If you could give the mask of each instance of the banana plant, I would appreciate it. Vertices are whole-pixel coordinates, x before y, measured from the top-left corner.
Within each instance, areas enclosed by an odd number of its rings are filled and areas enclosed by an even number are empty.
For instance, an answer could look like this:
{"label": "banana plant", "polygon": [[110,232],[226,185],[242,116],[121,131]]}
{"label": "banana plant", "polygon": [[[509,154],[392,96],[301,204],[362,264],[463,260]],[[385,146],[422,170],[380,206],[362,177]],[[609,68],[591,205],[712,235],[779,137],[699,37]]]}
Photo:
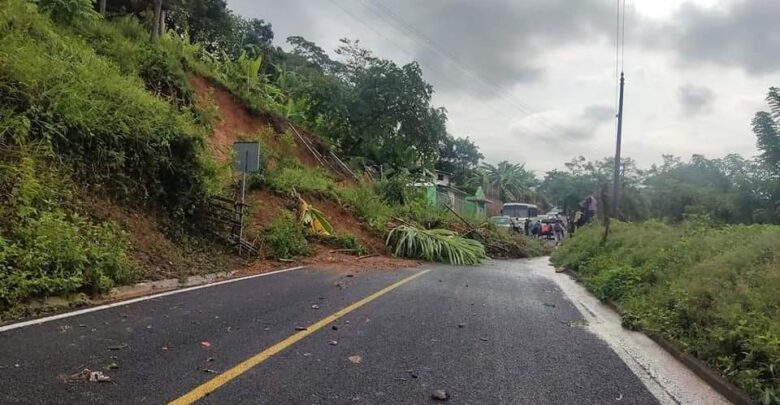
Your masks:
{"label": "banana plant", "polygon": [[298,195],[297,197],[298,201],[298,210],[299,220],[308,230],[317,235],[324,236],[329,236],[333,234],[333,227],[322,212],[318,210],[309,204]]}

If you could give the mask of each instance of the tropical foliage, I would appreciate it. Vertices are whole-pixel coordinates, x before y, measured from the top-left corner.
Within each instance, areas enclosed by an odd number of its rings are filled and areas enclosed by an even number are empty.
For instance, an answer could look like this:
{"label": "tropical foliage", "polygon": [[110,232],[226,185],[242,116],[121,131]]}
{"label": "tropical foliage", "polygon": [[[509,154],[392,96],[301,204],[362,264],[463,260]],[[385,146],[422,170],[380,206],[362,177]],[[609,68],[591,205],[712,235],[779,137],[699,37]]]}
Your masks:
{"label": "tropical foliage", "polygon": [[402,225],[391,230],[388,235],[386,243],[396,256],[422,259],[430,261],[450,263],[456,265],[469,265],[478,264],[486,256],[484,246],[476,240],[459,237],[452,231],[444,229],[422,229],[406,225]]}
{"label": "tropical foliage", "polygon": [[486,190],[496,190],[501,201],[505,202],[527,200],[532,197],[533,191],[537,181],[533,172],[525,169],[525,164],[514,164],[507,161],[502,161],[495,165],[487,163],[482,164],[476,174],[471,180],[472,185],[477,186],[481,186]]}
{"label": "tropical foliage", "polygon": [[625,326],[660,335],[688,353],[704,361],[754,397],[757,403],[780,404],[780,379],[777,372],[780,367],[780,289],[780,227],[764,225],[738,225],[712,227],[699,220],[693,220],[674,227],[657,221],[641,223],[613,223],[608,241],[603,245],[601,238],[602,228],[597,226],[584,227],[553,254],[552,259],[556,266],[572,269],[583,283],[600,298],[616,305],[622,313]]}

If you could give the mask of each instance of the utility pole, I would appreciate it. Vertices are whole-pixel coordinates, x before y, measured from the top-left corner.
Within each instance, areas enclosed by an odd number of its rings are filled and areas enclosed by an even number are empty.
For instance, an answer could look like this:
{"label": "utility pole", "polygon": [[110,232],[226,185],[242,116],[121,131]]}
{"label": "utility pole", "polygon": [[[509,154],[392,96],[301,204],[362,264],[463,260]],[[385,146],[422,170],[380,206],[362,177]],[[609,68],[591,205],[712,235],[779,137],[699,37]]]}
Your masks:
{"label": "utility pole", "polygon": [[614,166],[613,200],[612,202],[613,214],[616,218],[619,213],[621,170],[621,155],[622,133],[623,109],[624,87],[624,75],[622,71],[620,75],[619,94],[619,103],[617,119],[618,120],[617,127],[616,148]]}

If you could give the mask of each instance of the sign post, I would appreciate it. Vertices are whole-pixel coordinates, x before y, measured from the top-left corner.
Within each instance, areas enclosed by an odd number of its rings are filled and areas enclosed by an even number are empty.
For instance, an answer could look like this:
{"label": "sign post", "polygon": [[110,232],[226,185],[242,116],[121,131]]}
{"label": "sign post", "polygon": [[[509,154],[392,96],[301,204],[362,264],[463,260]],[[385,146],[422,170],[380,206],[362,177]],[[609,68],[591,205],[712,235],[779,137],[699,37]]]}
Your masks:
{"label": "sign post", "polygon": [[243,238],[243,227],[245,203],[246,185],[246,174],[256,172],[260,170],[259,147],[259,142],[236,142],[233,146],[233,156],[234,154],[233,167],[234,170],[241,173],[241,183],[240,202],[236,202],[239,226],[238,233],[238,242],[239,256],[242,252]]}

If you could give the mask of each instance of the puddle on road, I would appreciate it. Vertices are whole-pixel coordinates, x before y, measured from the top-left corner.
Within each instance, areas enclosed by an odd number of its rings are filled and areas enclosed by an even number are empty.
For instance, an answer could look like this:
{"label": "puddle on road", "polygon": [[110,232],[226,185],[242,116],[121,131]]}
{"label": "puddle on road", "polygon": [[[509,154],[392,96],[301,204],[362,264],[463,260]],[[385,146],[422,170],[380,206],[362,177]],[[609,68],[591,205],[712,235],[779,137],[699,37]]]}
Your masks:
{"label": "puddle on road", "polygon": [[534,275],[553,281],[563,292],[566,297],[582,314],[584,321],[573,322],[571,326],[582,327],[604,340],[642,382],[661,404],[724,405],[732,404],[648,337],[641,333],[627,330],[622,327],[620,315],[602,303],[565,273],[556,273],[546,257],[524,261]]}

